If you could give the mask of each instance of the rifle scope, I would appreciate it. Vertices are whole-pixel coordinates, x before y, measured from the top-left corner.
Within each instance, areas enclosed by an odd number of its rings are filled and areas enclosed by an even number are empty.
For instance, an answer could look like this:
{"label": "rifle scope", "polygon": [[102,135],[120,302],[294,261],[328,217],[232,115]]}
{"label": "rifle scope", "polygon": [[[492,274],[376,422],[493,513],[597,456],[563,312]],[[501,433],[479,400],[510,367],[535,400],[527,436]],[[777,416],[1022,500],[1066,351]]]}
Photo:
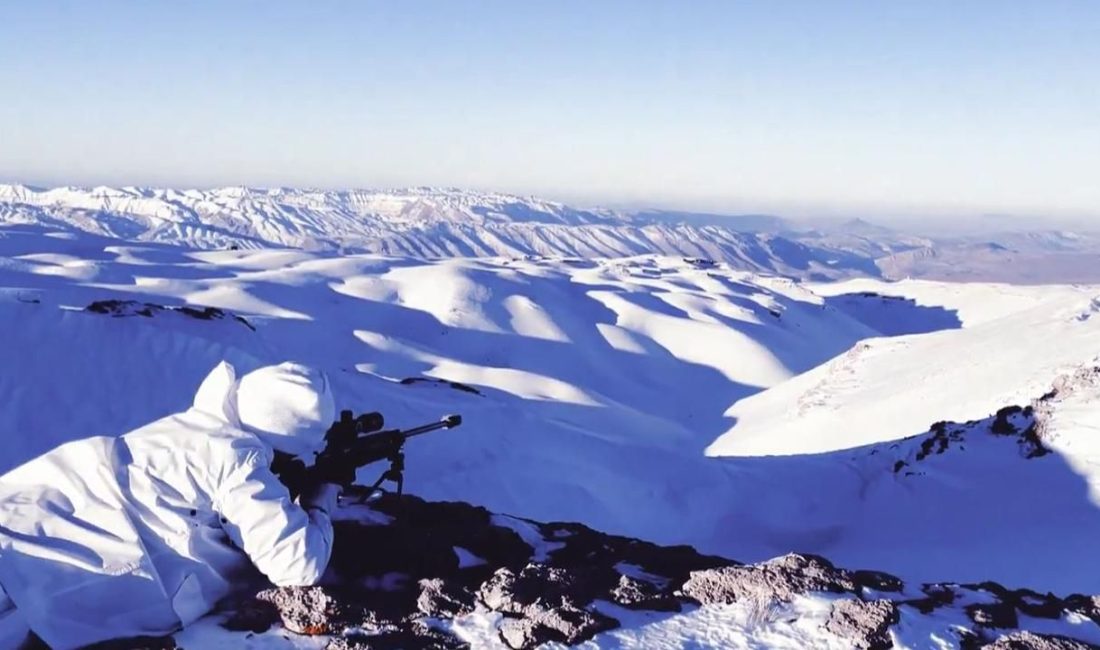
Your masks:
{"label": "rifle scope", "polygon": [[350,431],[357,433],[372,433],[382,429],[385,423],[383,415],[379,412],[370,412],[355,416],[351,410],[341,410],[339,425],[346,428]]}

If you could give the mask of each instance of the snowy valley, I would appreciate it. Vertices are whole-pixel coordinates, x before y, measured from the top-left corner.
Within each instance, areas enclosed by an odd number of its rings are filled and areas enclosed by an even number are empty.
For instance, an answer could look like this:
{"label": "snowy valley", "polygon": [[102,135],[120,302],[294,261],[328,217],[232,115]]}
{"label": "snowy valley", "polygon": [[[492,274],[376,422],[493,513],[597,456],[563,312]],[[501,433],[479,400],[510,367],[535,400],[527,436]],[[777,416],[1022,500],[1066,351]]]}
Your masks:
{"label": "snowy valley", "polygon": [[[326,371],[341,408],[382,411],[394,426],[411,426],[461,412],[465,426],[409,442],[408,491],[430,502],[463,501],[517,521],[578,522],[604,532],[748,563],[765,563],[793,552],[824,557],[842,569],[884,571],[903,584],[895,591],[828,573],[856,603],[887,600],[888,620],[868,647],[977,647],[1020,629],[1099,643],[1093,551],[1100,526],[1100,285],[1035,286],[883,279],[874,257],[832,244],[709,224],[695,225],[460,191],[322,193],[298,191],[38,190],[6,185],[0,188],[0,318],[0,433],[4,439],[3,472],[69,439],[120,433],[185,407],[207,371],[224,358],[243,370],[294,358]],[[664,575],[683,613],[618,615],[623,628],[588,636],[599,647],[858,647],[828,624],[837,590],[812,585],[754,612],[745,599],[707,603],[678,573]],[[481,599],[479,606],[437,626],[476,648],[511,642],[499,633],[502,615]],[[216,614],[177,636],[182,647],[239,647]],[[323,647],[330,642],[280,631],[251,636],[254,647]],[[554,560],[550,524],[520,563]],[[1040,617],[1019,589],[1054,595]],[[996,604],[1013,616],[990,622],[970,606]],[[926,611],[919,603],[946,589],[957,595]],[[794,563],[795,580],[821,573],[820,565]],[[882,234],[882,250],[903,246]]]}

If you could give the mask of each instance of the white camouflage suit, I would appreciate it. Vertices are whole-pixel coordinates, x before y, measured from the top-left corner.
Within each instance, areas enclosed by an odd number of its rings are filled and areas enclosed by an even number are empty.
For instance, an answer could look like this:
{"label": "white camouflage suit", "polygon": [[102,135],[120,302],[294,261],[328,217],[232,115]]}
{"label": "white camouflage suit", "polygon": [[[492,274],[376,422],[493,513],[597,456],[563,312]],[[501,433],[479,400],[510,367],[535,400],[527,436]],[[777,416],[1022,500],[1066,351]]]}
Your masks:
{"label": "white camouflage suit", "polygon": [[335,417],[333,400],[326,376],[303,366],[287,363],[259,369],[238,380],[232,367],[222,362],[201,384],[191,408],[118,437],[96,437],[67,443],[5,474],[0,480],[0,648],[16,648],[29,629],[56,650],[78,647],[111,638],[168,634],[206,614],[229,590],[235,579],[258,568],[275,585],[312,585],[320,579],[330,559],[333,531],[329,515],[339,494],[337,486],[324,486],[296,504],[270,468],[274,450],[295,454],[309,462],[323,445],[323,434]]}

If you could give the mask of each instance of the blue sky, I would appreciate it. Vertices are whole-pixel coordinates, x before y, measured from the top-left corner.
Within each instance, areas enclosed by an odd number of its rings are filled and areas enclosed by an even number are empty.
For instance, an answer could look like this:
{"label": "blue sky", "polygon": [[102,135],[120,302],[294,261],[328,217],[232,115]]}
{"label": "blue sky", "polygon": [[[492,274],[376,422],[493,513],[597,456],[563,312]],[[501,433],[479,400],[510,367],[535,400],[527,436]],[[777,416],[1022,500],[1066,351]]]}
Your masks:
{"label": "blue sky", "polygon": [[0,1],[0,179],[41,184],[282,185],[337,187],[444,185],[513,191],[600,204],[645,203],[703,209],[816,214],[1015,214],[1100,216],[1100,2],[1047,0],[847,2],[808,1],[706,2],[515,1],[269,2]]}

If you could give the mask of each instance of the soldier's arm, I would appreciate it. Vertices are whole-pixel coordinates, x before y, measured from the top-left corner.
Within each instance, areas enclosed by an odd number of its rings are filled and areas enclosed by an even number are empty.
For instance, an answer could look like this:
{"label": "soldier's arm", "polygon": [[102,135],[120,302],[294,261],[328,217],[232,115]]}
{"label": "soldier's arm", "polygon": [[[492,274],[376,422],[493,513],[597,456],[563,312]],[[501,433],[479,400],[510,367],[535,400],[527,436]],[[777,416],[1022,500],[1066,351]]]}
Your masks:
{"label": "soldier's arm", "polygon": [[322,576],[330,559],[333,540],[333,530],[329,511],[336,498],[311,501],[303,497],[306,509],[292,501],[288,490],[271,470],[267,459],[261,453],[249,453],[235,469],[227,474],[218,489],[214,506],[224,520],[223,526],[230,537],[251,559],[255,566],[276,586],[306,586],[316,584]]}

